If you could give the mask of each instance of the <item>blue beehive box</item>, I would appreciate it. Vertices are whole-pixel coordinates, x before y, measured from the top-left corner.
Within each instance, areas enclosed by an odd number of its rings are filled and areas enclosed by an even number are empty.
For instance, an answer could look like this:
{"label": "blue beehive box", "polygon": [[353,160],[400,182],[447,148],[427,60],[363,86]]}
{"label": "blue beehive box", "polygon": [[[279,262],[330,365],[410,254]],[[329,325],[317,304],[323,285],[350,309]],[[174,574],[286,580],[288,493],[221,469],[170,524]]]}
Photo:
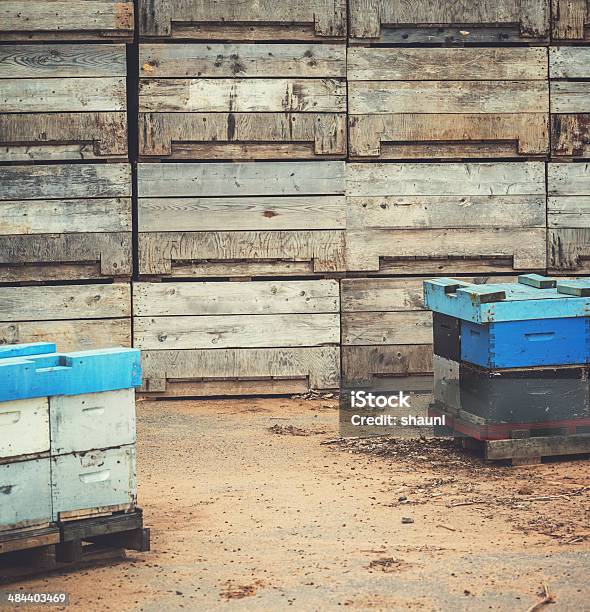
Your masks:
{"label": "blue beehive box", "polygon": [[489,368],[513,368],[586,364],[590,362],[590,282],[585,280],[558,282],[535,274],[519,277],[519,282],[510,284],[474,285],[450,279],[439,279],[424,282],[425,303],[435,314],[434,334],[435,338],[435,354]]}

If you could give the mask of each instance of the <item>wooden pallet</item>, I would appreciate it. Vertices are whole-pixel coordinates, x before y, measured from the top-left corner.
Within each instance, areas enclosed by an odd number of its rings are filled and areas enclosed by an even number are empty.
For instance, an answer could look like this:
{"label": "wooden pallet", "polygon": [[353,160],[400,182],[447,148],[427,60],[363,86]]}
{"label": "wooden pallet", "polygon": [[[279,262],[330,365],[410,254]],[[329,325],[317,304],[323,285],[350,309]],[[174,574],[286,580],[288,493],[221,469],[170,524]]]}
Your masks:
{"label": "wooden pallet", "polygon": [[347,163],[347,202],[346,265],[348,270],[370,274],[391,274],[393,268],[397,274],[430,274],[442,262],[444,266],[440,273],[513,272],[523,270],[544,270],[546,266],[546,229],[545,168],[542,162],[495,162],[491,163],[418,164],[362,163]]}
{"label": "wooden pallet", "polygon": [[141,159],[283,159],[344,158],[346,153],[346,50],[344,46],[312,44],[299,45],[223,44],[142,44],[140,48],[139,123],[139,150]]}
{"label": "wooden pallet", "polygon": [[60,44],[49,47],[44,45],[0,45],[0,75],[3,91],[2,106],[0,114],[0,161],[62,160],[69,159],[125,159],[127,155],[126,76],[126,51],[124,45],[68,45]]}
{"label": "wooden pallet", "polygon": [[134,513],[120,513],[105,517],[87,519],[41,528],[0,533],[0,583],[5,584],[50,572],[74,570],[113,562],[125,559],[125,549],[146,552],[150,550],[150,529],[143,527],[143,512],[138,508]]}
{"label": "wooden pallet", "polygon": [[87,41],[115,39],[119,41],[132,41],[134,28],[134,2],[123,0],[71,0],[67,2],[58,0],[0,0],[0,41],[50,41],[81,40]]}
{"label": "wooden pallet", "polygon": [[88,350],[118,346],[131,346],[131,292],[129,284],[116,283],[112,284],[15,287],[0,287],[0,344],[14,344],[34,342],[56,342],[58,351]]}
{"label": "wooden pallet", "polygon": [[590,48],[576,47],[551,47],[550,52],[551,105],[552,158],[557,159],[590,159]]}
{"label": "wooden pallet", "polygon": [[552,6],[552,39],[556,41],[572,43],[577,42],[590,41],[590,4],[585,0],[551,0]]}
{"label": "wooden pallet", "polygon": [[470,2],[419,0],[408,2],[404,0],[350,0],[350,28],[349,35],[352,41],[359,44],[376,43],[409,44],[470,44],[493,43],[538,43],[547,42],[549,38],[549,0],[529,0],[523,3],[518,0],[487,0],[478,3]]}
{"label": "wooden pallet", "polygon": [[347,31],[347,0],[283,0],[279,3],[268,0],[226,0],[217,3],[205,2],[171,2],[167,0],[139,0],[140,39],[242,40],[317,40],[344,39]]}
{"label": "wooden pallet", "polygon": [[9,166],[0,168],[0,283],[14,283],[30,281],[102,279],[129,279],[132,271],[131,234],[131,170],[128,164],[61,164],[57,165]]}
{"label": "wooden pallet", "polygon": [[224,278],[270,276],[317,276],[344,271],[344,229],[346,221],[344,193],[344,162],[313,162],[198,163],[138,164],[139,273],[144,278]]}
{"label": "wooden pallet", "polygon": [[201,283],[135,283],[134,288],[134,346],[142,350],[143,391],[152,397],[297,393],[315,389],[336,389],[339,384],[339,289],[337,281],[322,280],[318,281],[256,281],[240,283],[209,282]]}
{"label": "wooden pallet", "polygon": [[548,268],[551,273],[571,274],[573,273],[582,274],[590,272],[590,207],[590,163],[557,164],[552,162],[548,167],[548,187],[549,191],[548,206]]}
{"label": "wooden pallet", "polygon": [[450,49],[350,48],[348,54],[348,69],[350,154],[353,159],[423,159],[547,157],[549,149],[549,89],[547,81],[547,50],[540,48],[456,48]]}

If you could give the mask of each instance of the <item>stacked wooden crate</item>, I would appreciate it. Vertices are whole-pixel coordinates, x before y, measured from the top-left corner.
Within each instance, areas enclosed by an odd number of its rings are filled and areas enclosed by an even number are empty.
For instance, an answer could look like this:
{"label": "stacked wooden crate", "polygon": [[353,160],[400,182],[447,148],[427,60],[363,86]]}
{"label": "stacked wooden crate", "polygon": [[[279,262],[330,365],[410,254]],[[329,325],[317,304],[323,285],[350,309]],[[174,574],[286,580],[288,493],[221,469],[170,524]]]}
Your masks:
{"label": "stacked wooden crate", "polygon": [[128,160],[126,61],[126,44],[133,36],[133,2],[93,1],[81,0],[65,3],[53,1],[0,1],[0,55],[0,278],[0,343],[26,342],[58,338],[58,349],[93,348],[131,343],[132,206],[131,169]]}
{"label": "stacked wooden crate", "polygon": [[346,271],[344,234],[346,221],[344,162],[347,153],[346,124],[346,0],[289,0],[282,2],[171,3],[161,0],[139,0],[140,43],[138,207],[139,282],[134,285],[134,345],[142,350],[145,392],[153,396],[176,396],[302,392],[311,389],[333,389],[339,386],[340,303],[338,282],[333,277]]}
{"label": "stacked wooden crate", "polygon": [[[548,0],[470,3],[388,0],[369,2],[351,0],[348,60],[349,162],[347,166],[346,264],[349,275],[366,277],[342,281],[343,386],[374,385],[381,379],[418,389],[429,386],[431,371],[432,319],[423,307],[419,275],[455,274],[509,274],[546,269],[546,210],[545,161],[549,153],[549,88],[547,72],[550,21]],[[427,374],[423,382],[413,377]]]}

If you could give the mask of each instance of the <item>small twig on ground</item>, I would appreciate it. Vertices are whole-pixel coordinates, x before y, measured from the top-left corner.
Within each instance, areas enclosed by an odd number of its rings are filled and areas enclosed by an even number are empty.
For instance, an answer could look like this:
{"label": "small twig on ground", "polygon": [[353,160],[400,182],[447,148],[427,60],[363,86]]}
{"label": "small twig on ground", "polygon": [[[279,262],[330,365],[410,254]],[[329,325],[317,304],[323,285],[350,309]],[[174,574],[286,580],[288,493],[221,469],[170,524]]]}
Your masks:
{"label": "small twig on ground", "polygon": [[549,592],[547,584],[543,582],[543,593],[542,595],[543,599],[539,602],[528,609],[527,612],[536,612],[546,605],[550,604],[555,603],[555,596]]}
{"label": "small twig on ground", "polygon": [[437,527],[439,527],[447,530],[452,532],[456,532],[457,531],[456,529],[443,524],[437,524]]}

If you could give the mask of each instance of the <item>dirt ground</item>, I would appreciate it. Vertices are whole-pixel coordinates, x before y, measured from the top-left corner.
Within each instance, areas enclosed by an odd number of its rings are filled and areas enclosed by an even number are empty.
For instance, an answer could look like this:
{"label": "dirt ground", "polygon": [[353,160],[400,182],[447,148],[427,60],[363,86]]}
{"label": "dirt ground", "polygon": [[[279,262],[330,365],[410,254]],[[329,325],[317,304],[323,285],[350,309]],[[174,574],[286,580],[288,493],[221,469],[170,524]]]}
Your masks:
{"label": "dirt ground", "polygon": [[590,611],[590,480],[588,459],[553,462],[530,467],[491,466],[443,441],[327,443],[338,433],[336,400],[275,399],[147,402],[138,403],[138,464],[139,500],[152,531],[152,552],[144,554],[130,553],[122,564],[24,582],[18,588],[70,592],[70,610],[139,610],[157,612],[164,610],[380,610],[486,610],[527,611],[544,599],[544,583],[556,602],[537,608],[552,611]]}

